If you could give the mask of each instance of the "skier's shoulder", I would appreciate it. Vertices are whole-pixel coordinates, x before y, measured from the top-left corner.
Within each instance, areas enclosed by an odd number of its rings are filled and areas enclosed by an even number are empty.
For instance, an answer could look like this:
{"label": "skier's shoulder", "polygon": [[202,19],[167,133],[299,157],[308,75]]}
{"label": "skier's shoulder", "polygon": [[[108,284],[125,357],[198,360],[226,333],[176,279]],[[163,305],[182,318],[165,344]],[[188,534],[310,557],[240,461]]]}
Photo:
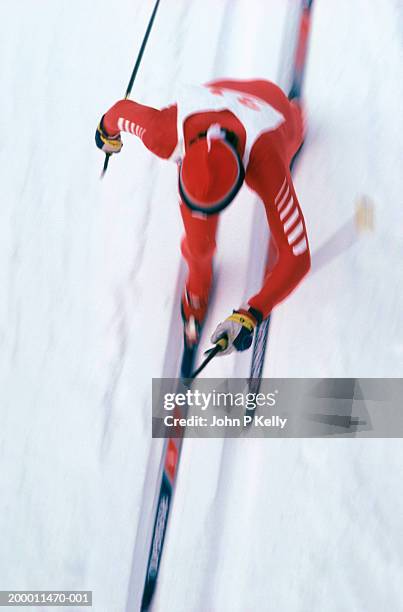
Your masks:
{"label": "skier's shoulder", "polygon": [[260,98],[266,101],[276,97],[286,98],[286,95],[282,89],[275,83],[267,79],[255,78],[249,79],[216,79],[205,84],[206,87],[217,90],[221,88],[250,94]]}

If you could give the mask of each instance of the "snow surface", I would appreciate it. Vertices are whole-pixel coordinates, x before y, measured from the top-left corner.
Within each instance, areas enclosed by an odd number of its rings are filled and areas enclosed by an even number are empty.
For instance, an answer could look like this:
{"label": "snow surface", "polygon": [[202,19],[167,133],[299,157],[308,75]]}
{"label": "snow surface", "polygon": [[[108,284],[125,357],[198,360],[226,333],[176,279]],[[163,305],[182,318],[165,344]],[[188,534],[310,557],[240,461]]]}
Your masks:
{"label": "snow surface", "polygon": [[[17,1],[0,8],[3,26],[0,47],[1,124],[0,163],[2,198],[0,231],[0,345],[1,419],[0,442],[0,589],[93,589],[95,612],[135,611],[143,579],[132,572],[143,492],[152,489],[147,458],[158,456],[162,443],[150,440],[151,378],[163,374],[180,259],[181,223],[177,205],[175,168],[151,157],[135,140],[126,136],[121,156],[112,158],[105,181],[98,181],[103,160],[92,139],[98,117],[123,93],[154,2],[67,0]],[[400,440],[241,440],[186,440],[153,610],[163,612],[248,612],[256,610],[286,612],[403,611],[401,591],[403,537],[402,450]],[[313,273],[273,315],[265,376],[401,376],[403,361],[402,194],[402,39],[403,13],[400,1],[325,0],[316,5],[305,90],[309,130],[306,148],[296,170],[296,188],[305,214],[313,256]],[[202,82],[218,77],[282,79],[298,5],[297,0],[163,0],[132,96],[155,107],[173,101],[178,81]],[[250,276],[252,231],[261,207],[246,189],[221,219],[216,290],[204,337],[253,290]],[[363,195],[375,203],[375,231],[357,233],[354,221],[355,204]],[[206,376],[243,375],[249,356],[215,360]]]}

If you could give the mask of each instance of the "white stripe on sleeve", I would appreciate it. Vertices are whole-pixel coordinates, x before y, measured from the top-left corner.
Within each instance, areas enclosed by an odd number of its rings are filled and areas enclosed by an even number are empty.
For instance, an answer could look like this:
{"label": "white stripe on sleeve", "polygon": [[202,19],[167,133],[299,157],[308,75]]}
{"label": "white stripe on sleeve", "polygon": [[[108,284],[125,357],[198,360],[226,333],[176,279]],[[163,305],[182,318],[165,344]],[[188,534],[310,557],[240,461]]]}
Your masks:
{"label": "white stripe on sleeve", "polygon": [[283,210],[280,215],[280,220],[283,221],[283,220],[288,214],[291,211],[294,204],[294,201],[292,195],[291,198],[287,205]]}
{"label": "white stripe on sleeve", "polygon": [[289,186],[288,186],[284,196],[283,197],[277,206],[277,210],[280,211],[282,207],[283,207],[289,196],[290,191]]}
{"label": "white stripe on sleeve", "polygon": [[293,231],[289,234],[288,239],[288,243],[291,245],[296,239],[300,237],[304,230],[302,221],[299,222],[299,223]]}
{"label": "white stripe on sleeve", "polygon": [[284,230],[286,234],[287,234],[289,230],[298,218],[299,217],[299,213],[298,208],[295,208],[294,212],[293,213],[288,220],[284,225]]}
{"label": "white stripe on sleeve", "polygon": [[287,180],[286,176],[284,180],[284,181],[275,199],[275,204],[277,204],[277,202],[280,198],[283,192],[283,190],[286,184]]}
{"label": "white stripe on sleeve", "polygon": [[303,239],[299,242],[293,247],[293,254],[295,255],[299,255],[303,253],[308,249],[306,239],[304,236]]}

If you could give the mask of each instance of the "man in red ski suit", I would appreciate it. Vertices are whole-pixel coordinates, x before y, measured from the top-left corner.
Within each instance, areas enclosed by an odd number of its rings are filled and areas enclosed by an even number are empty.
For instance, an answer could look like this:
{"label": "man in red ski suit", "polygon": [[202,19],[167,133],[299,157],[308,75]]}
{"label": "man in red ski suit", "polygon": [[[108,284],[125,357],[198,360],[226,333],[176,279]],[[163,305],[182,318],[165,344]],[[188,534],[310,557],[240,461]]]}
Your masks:
{"label": "man in red ski suit", "polygon": [[225,335],[229,344],[222,354],[249,348],[256,325],[269,315],[275,306],[290,294],[310,269],[310,254],[304,219],[294,188],[289,168],[292,159],[304,140],[301,109],[297,101],[290,101],[280,88],[271,82],[260,80],[241,81],[231,80],[219,80],[202,87],[184,87],[176,103],[160,110],[128,100],[119,101],[103,116],[96,132],[96,145],[108,154],[119,152],[122,146],[120,132],[125,131],[136,135],[151,152],[162,158],[174,160],[179,166],[180,206],[185,232],[181,247],[189,272],[182,300],[182,310],[185,326],[185,338],[190,344],[197,340],[201,325],[205,316],[212,279],[212,261],[216,246],[215,238],[220,211],[232,201],[244,181],[257,194],[264,204],[271,235],[277,248],[277,260],[266,274],[262,289],[218,326],[212,337],[213,343]]}

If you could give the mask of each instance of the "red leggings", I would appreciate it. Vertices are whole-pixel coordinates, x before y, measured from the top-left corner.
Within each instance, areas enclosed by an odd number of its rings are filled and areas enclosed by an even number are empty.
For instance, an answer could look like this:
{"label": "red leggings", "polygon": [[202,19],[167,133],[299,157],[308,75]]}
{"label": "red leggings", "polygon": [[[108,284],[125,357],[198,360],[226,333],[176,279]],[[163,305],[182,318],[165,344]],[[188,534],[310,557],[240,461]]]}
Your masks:
{"label": "red leggings", "polygon": [[214,253],[216,249],[216,233],[219,216],[218,214],[204,217],[197,213],[193,212],[185,205],[181,203],[180,208],[184,225],[185,235],[182,240],[181,249],[183,255],[187,263],[189,271],[187,283],[186,285],[189,292],[201,297],[207,298],[211,284],[212,278],[212,262]]}

